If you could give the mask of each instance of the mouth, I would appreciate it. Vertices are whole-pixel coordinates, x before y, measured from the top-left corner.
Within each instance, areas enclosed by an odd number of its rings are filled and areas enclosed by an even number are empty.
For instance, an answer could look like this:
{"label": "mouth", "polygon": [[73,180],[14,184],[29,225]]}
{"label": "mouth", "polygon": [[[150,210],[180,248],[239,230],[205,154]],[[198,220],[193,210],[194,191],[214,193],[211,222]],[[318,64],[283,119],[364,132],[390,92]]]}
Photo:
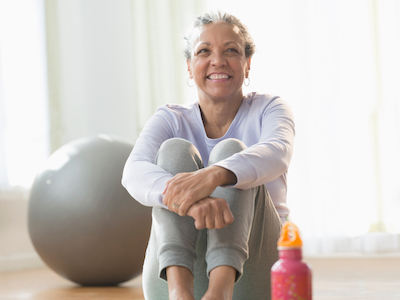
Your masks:
{"label": "mouth", "polygon": [[225,74],[218,73],[220,74],[211,74],[206,77],[207,79],[214,80],[222,80],[231,78],[232,76],[229,75],[224,73]]}

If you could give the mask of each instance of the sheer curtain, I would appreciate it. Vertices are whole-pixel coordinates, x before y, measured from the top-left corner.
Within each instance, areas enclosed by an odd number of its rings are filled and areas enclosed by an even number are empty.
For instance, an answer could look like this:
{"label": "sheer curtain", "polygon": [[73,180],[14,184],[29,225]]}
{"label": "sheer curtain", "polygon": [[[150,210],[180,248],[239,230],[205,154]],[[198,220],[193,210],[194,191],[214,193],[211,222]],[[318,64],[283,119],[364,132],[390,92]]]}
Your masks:
{"label": "sheer curtain", "polygon": [[32,182],[40,164],[45,160],[48,154],[48,128],[46,54],[44,13],[43,0],[25,0],[7,1],[1,0],[0,5],[0,191],[4,195],[5,191],[14,190],[18,187],[28,188]]}
{"label": "sheer curtain", "polygon": [[[297,129],[295,152],[289,173],[289,187],[288,202],[292,210],[291,217],[299,226],[306,241],[305,249],[308,254],[323,254],[353,252],[380,252],[400,250],[400,224],[394,213],[400,209],[399,192],[395,170],[400,169],[399,154],[399,93],[394,87],[399,77],[399,3],[394,0],[384,1],[346,0],[264,1],[248,0],[244,6],[242,1],[223,0],[197,1],[162,1],[152,0],[118,1],[118,6],[109,0],[71,1],[55,1],[55,23],[59,28],[56,47],[59,56],[53,56],[58,94],[60,122],[67,134],[64,142],[73,137],[102,130],[137,134],[157,107],[165,103],[193,101],[195,89],[186,87],[187,71],[181,48],[182,34],[198,14],[211,9],[220,9],[234,14],[247,24],[256,42],[257,51],[252,60],[250,76],[251,84],[245,90],[277,94],[288,100],[295,113]],[[116,122],[105,122],[103,116],[110,118],[112,112]],[[121,24],[113,21],[119,16]],[[51,22],[48,29],[55,28]]]}
{"label": "sheer curtain", "polygon": [[296,122],[295,152],[289,172],[289,182],[288,203],[292,212],[290,218],[299,225],[305,240],[305,250],[308,255],[343,253],[372,253],[400,251],[400,219],[396,216],[400,209],[399,158],[400,148],[399,115],[400,95],[397,86],[400,81],[399,55],[400,51],[400,14],[398,1],[333,0],[325,1],[312,0],[294,1],[246,1],[246,10],[240,1],[208,1],[209,9],[220,9],[237,15],[249,28],[258,49],[252,60],[249,90],[278,94],[286,99],[294,111]]}
{"label": "sheer curtain", "polygon": [[206,10],[205,1],[186,1],[168,0],[164,1],[152,0],[143,1],[137,0],[133,2],[133,9],[134,43],[141,46],[135,48],[134,56],[136,68],[135,79],[137,90],[136,96],[138,109],[136,117],[139,121],[139,131],[158,107],[166,103],[182,103],[193,100],[195,89],[188,87],[186,83],[188,76],[186,61],[183,54],[183,35],[197,16]]}
{"label": "sheer curtain", "polygon": [[182,103],[187,92],[186,83],[186,64],[180,45],[183,33],[195,16],[201,12],[202,1],[190,1],[122,0],[118,1],[106,0],[46,0],[46,14],[47,22],[51,117],[51,137],[53,150],[70,141],[81,137],[98,133],[112,134],[135,139],[147,120],[161,104],[173,102]]}
{"label": "sheer curtain", "polygon": [[[400,251],[400,219],[396,216],[400,208],[400,186],[397,173],[400,168],[400,95],[397,86],[400,81],[400,15],[399,2],[395,0],[325,0],[245,1],[219,0],[201,1],[87,0],[47,1],[47,33],[51,38],[47,59],[50,63],[50,113],[48,109],[43,4],[41,0],[2,1],[0,8],[0,189],[18,185],[29,186],[42,161],[49,155],[49,138],[54,142],[61,131],[57,146],[77,137],[95,133],[137,134],[148,118],[159,105],[170,102],[182,103],[193,99],[195,89],[186,87],[187,72],[180,43],[182,35],[196,15],[211,9],[220,9],[238,16],[249,28],[256,42],[257,51],[252,60],[250,75],[251,83],[245,90],[278,94],[289,102],[295,114],[297,130],[295,152],[289,173],[288,203],[292,211],[291,217],[299,226],[306,242],[305,249],[308,254],[324,254],[354,252],[378,253]],[[48,127],[51,114],[51,135]]]}

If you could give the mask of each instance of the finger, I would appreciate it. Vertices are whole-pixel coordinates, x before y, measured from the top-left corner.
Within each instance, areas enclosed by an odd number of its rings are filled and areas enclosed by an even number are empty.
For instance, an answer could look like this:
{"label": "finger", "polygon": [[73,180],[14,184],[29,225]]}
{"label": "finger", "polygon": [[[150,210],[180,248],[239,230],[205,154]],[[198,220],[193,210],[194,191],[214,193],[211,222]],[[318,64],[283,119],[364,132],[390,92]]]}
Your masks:
{"label": "finger", "polygon": [[223,211],[223,217],[225,225],[225,226],[230,224],[233,223],[234,219],[234,217],[230,209],[229,208]]}
{"label": "finger", "polygon": [[182,202],[180,206],[179,205],[179,209],[178,212],[180,216],[186,216],[189,209],[191,205],[190,203],[190,206],[185,202]]}
{"label": "finger", "polygon": [[162,192],[163,198],[163,204],[168,206],[169,202],[168,204],[169,196],[168,190],[170,182],[171,181],[167,181],[167,183],[166,183],[164,191]]}
{"label": "finger", "polygon": [[168,191],[164,196],[163,199],[163,204],[167,206],[168,206],[169,210],[172,210],[171,195]]}
{"label": "finger", "polygon": [[216,229],[220,229],[224,227],[229,224],[227,224],[225,223],[224,218],[223,212],[216,214],[215,217],[215,227]]}
{"label": "finger", "polygon": [[203,217],[199,217],[199,215],[195,220],[195,225],[196,229],[200,230],[206,228],[206,224],[205,221]]}
{"label": "finger", "polygon": [[189,209],[188,208],[187,215],[193,218],[195,222],[194,224],[196,228],[197,229],[199,230],[205,228],[205,223],[203,215],[203,211],[200,207],[198,203],[194,204],[196,205],[192,205]]}
{"label": "finger", "polygon": [[216,215],[220,213],[218,205],[218,201],[217,201],[214,199],[211,200],[213,201],[208,202],[205,211],[205,216],[206,228],[210,229],[214,229],[215,227],[215,223]]}
{"label": "finger", "polygon": [[166,193],[170,183],[170,181],[169,179],[166,183],[164,190],[162,193],[164,196],[165,194]]}
{"label": "finger", "polygon": [[186,195],[186,197],[180,197],[180,201],[179,214],[182,216],[186,216],[190,207],[192,207],[195,203],[199,203],[201,200],[198,201],[190,195]]}
{"label": "finger", "polygon": [[210,214],[205,217],[205,224],[207,229],[214,229],[215,227],[215,218],[214,214]]}
{"label": "finger", "polygon": [[196,206],[191,206],[188,210],[187,212],[187,216],[189,216],[195,219],[195,213],[194,215],[195,207]]}
{"label": "finger", "polygon": [[173,199],[169,198],[171,197],[166,197],[165,204],[166,205],[167,205],[169,210],[173,212],[178,213],[179,209],[179,205],[178,203],[174,203]]}
{"label": "finger", "polygon": [[172,206],[172,210],[171,211],[176,213],[179,214],[179,205],[175,203],[172,203],[171,208]]}
{"label": "finger", "polygon": [[215,198],[213,209],[215,213],[215,228],[220,229],[228,225],[225,221],[224,218],[224,212],[225,210],[229,210],[229,206],[224,198]]}
{"label": "finger", "polygon": [[170,180],[167,184],[165,190],[163,201],[163,202],[167,207],[168,205],[169,210],[176,212],[178,212],[177,211],[176,207],[174,210],[173,206],[173,203],[180,205],[177,200],[176,189],[172,181]]}
{"label": "finger", "polygon": [[164,195],[163,200],[162,201],[164,205],[168,206],[168,202],[167,195]]}

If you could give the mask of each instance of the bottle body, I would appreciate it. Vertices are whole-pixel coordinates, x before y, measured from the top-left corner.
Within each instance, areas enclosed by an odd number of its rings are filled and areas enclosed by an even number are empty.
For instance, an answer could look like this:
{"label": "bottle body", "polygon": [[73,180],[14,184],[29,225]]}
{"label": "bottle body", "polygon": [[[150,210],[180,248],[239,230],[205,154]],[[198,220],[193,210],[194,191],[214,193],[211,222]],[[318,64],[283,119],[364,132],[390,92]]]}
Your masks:
{"label": "bottle body", "polygon": [[302,257],[301,248],[279,248],[279,259],[273,266],[271,270],[271,282],[272,300],[312,300],[312,282],[311,269],[306,263],[302,262]]}

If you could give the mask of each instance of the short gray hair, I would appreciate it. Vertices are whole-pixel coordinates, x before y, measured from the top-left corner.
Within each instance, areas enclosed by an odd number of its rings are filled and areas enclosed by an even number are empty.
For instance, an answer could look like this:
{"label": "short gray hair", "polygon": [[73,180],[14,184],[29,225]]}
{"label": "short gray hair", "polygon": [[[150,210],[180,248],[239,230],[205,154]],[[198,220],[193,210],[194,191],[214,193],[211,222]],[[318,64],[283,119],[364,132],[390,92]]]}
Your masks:
{"label": "short gray hair", "polygon": [[245,54],[246,58],[251,58],[255,51],[255,45],[253,39],[250,34],[247,27],[236,17],[230,14],[218,11],[216,12],[212,11],[197,17],[188,32],[184,37],[185,44],[184,53],[186,59],[190,60],[192,55],[192,51],[196,37],[196,33],[198,29],[200,29],[205,25],[214,22],[221,21],[237,26],[245,48]]}

